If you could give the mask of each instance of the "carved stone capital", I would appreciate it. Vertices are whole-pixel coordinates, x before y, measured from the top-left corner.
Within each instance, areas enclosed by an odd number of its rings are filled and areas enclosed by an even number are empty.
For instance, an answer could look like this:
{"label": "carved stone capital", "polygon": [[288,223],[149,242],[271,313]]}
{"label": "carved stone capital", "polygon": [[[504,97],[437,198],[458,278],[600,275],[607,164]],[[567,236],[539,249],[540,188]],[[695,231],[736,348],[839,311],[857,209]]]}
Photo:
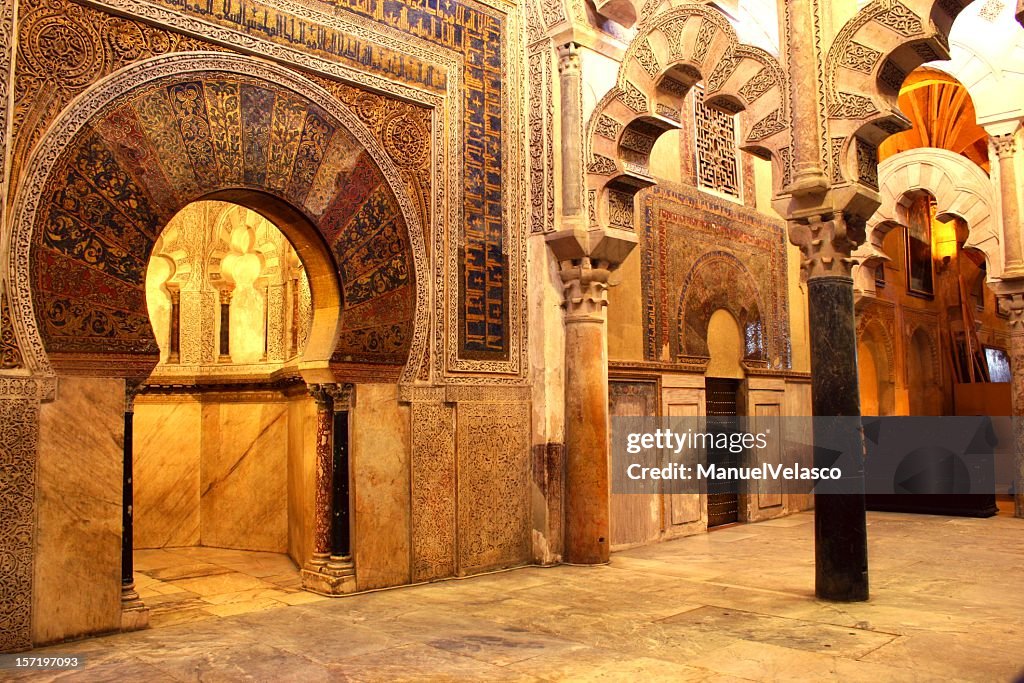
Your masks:
{"label": "carved stone capital", "polygon": [[802,256],[802,270],[806,280],[821,277],[852,277],[852,270],[857,261],[851,254],[862,239],[863,235],[861,230],[851,230],[851,225],[842,213],[837,212],[830,215],[819,215],[789,220],[789,234],[791,242],[800,248]]}
{"label": "carved stone capital", "polygon": [[222,305],[230,304],[232,298],[233,292],[233,288],[229,287],[222,287],[218,290],[219,294],[219,300]]}
{"label": "carved stone capital", "polygon": [[578,46],[574,43],[570,42],[557,46],[558,60],[558,70],[561,75],[566,76],[579,76],[580,70],[580,55]]}
{"label": "carved stone capital", "polygon": [[333,409],[336,412],[348,410],[351,406],[354,390],[354,385],[350,383],[340,383],[336,384],[325,384],[326,391],[331,394],[332,399]]}
{"label": "carved stone capital", "polygon": [[1007,292],[997,293],[997,304],[1001,310],[1009,316],[1009,326],[1012,334],[1020,334],[1024,333],[1024,287],[1018,292]]}
{"label": "carved stone capital", "polygon": [[318,410],[333,411],[334,391],[335,384],[307,384],[307,391],[316,402]]}
{"label": "carved stone capital", "polygon": [[135,400],[142,391],[144,387],[144,380],[129,378],[125,380],[125,396],[124,413],[134,413],[134,408]]}
{"label": "carved stone capital", "polygon": [[1006,135],[993,135],[991,138],[995,152],[999,159],[1012,158],[1016,151],[1016,137],[1011,133]]}
{"label": "carved stone capital", "polygon": [[571,264],[563,267],[560,272],[564,287],[564,300],[562,305],[566,310],[566,321],[603,321],[603,310],[607,305],[607,295],[608,281],[611,271],[607,268],[593,268],[590,258],[583,258],[578,265]]}
{"label": "carved stone capital", "polygon": [[354,389],[354,385],[349,383],[322,383],[307,385],[307,390],[317,403],[318,409],[329,411],[342,411],[350,408]]}

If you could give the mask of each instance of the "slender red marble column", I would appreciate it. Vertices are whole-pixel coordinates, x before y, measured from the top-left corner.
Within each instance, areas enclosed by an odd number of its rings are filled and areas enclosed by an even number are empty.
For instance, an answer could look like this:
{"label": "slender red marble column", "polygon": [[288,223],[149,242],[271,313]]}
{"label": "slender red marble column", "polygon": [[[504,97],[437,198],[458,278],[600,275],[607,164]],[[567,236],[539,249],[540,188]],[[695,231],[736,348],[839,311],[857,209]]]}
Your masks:
{"label": "slender red marble column", "polygon": [[319,566],[325,565],[329,559],[331,548],[331,538],[333,455],[332,435],[333,427],[333,397],[326,385],[310,385],[309,390],[316,402],[315,504],[314,511],[314,537],[313,554],[310,563]]}

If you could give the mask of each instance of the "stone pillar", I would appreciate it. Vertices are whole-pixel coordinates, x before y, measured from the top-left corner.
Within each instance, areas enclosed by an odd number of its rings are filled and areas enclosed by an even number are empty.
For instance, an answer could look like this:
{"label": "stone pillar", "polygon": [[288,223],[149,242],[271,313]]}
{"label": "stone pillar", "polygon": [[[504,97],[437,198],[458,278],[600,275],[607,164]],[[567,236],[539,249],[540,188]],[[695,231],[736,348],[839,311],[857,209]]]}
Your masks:
{"label": "stone pillar", "polygon": [[1011,410],[1013,421],[1015,447],[1014,488],[1015,517],[1024,518],[1024,282],[1018,281],[1012,282],[1001,282],[996,285],[1000,306],[1009,313],[1011,384]]}
{"label": "stone pillar", "polygon": [[822,165],[820,142],[825,133],[820,124],[818,98],[809,95],[819,91],[818,71],[821,57],[813,39],[816,9],[810,0],[788,0],[784,5],[783,23],[781,35],[791,38],[785,42],[787,69],[790,80],[790,105],[793,134],[793,182],[788,190],[796,194],[811,191],[824,191],[828,186],[828,179],[825,175]]}
{"label": "stone pillar", "polygon": [[[821,418],[837,416],[860,416],[851,255],[852,246],[844,216],[837,214],[790,221],[791,240],[801,248],[808,281],[809,324],[812,384],[812,411],[815,418],[814,443],[835,439],[836,433]],[[857,429],[845,437],[845,448],[861,456],[843,471],[843,493],[815,495],[815,529],[816,595],[822,599],[846,602],[868,600],[867,536],[863,473],[863,434]],[[824,449],[815,449],[815,467],[832,466]]]}
{"label": "stone pillar", "polygon": [[143,603],[135,589],[134,579],[133,544],[133,433],[134,401],[140,388],[140,384],[127,379],[125,394],[123,449],[122,527],[121,591],[121,630],[126,631],[147,628],[149,623],[149,610]]}
{"label": "stone pillar", "polygon": [[564,217],[579,217],[582,212],[582,196],[583,192],[582,165],[583,154],[582,139],[583,133],[581,104],[582,98],[580,57],[577,45],[573,43],[568,43],[558,47],[558,69],[560,77],[561,127],[561,168],[562,180],[561,185],[562,213]]}
{"label": "stone pillar", "polygon": [[[338,595],[355,590],[355,570],[350,555],[346,557],[332,554],[332,523],[335,511],[334,492],[335,488],[334,451],[335,397],[339,397],[337,384],[315,384],[309,386],[309,391],[315,400],[317,408],[316,433],[314,527],[313,555],[301,572],[303,588],[324,595]],[[347,471],[338,475],[347,477]],[[347,399],[344,404],[347,408]]]}
{"label": "stone pillar", "polygon": [[1024,276],[1024,259],[1022,255],[1020,215],[1015,163],[1016,144],[1015,135],[1011,133],[1004,135],[995,135],[991,136],[998,160],[1000,180],[1000,188],[1003,224],[1003,238],[1005,246],[1004,257],[1005,255],[1004,268],[1001,277],[1010,279]]}
{"label": "stone pillar", "polygon": [[583,258],[580,266],[564,268],[561,273],[564,284],[566,380],[565,395],[566,501],[565,557],[569,563],[594,564],[608,562],[610,553],[609,419],[607,361],[607,334],[604,308],[607,304],[606,294],[609,271],[604,268],[593,268],[589,258]]}

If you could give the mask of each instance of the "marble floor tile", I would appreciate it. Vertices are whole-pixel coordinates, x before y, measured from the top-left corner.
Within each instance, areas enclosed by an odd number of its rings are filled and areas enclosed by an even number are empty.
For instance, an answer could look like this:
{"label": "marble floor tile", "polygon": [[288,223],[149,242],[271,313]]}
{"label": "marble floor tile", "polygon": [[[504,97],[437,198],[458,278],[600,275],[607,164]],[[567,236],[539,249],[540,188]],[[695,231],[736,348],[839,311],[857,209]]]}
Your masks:
{"label": "marble floor tile", "polygon": [[173,581],[231,573],[232,570],[224,566],[204,562],[200,563],[191,562],[147,571],[148,576],[158,581]]}
{"label": "marble floor tile", "polygon": [[[333,674],[344,676],[346,680],[373,682],[387,681],[391,683],[421,683],[425,681],[511,681],[533,682],[544,680],[535,676],[423,645],[415,644],[402,646],[363,656],[346,659],[329,667]],[[428,676],[424,672],[435,672]]]}
{"label": "marble floor tile", "polygon": [[257,578],[238,572],[228,572],[213,575],[189,578],[174,581],[170,582],[182,590],[190,591],[205,596],[255,589],[265,584]]}
{"label": "marble floor tile", "polygon": [[[83,671],[14,677],[10,680],[345,681],[708,681],[979,682],[1012,681],[1024,672],[1024,625],[1016,616],[1024,609],[1024,521],[1005,517],[977,520],[871,512],[869,542],[872,597],[867,603],[835,604],[814,598],[812,514],[738,527],[616,553],[608,566],[533,568],[332,599],[298,591],[298,574],[285,556],[204,548],[143,551],[137,584],[151,610],[151,629],[44,648],[37,653],[83,653],[89,665]],[[210,565],[223,570],[194,576],[186,569]]]}

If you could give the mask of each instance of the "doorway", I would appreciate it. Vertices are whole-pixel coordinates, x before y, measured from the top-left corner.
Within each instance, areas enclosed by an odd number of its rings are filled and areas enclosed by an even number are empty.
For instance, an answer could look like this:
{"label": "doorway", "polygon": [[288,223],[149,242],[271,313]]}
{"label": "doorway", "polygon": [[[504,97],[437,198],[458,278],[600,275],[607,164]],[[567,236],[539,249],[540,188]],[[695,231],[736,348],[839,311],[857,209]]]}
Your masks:
{"label": "doorway", "polygon": [[271,220],[236,203],[200,200],[184,207],[166,226],[154,245],[146,278],[147,309],[160,351],[160,361],[134,401],[133,434],[133,561],[136,592],[151,611],[150,625],[160,626],[240,613],[303,601],[299,569],[309,554],[308,541],[313,535],[309,507],[313,448],[309,442],[315,407],[298,370],[310,334],[313,306],[309,277],[292,243]]}
{"label": "doorway", "polygon": [[[738,430],[738,396],[741,380],[728,378],[717,378],[707,377],[706,382],[706,411],[709,431],[723,431],[727,433]],[[739,490],[738,479],[732,478],[719,480],[711,477],[707,485],[708,529],[739,522]],[[743,454],[731,452],[729,448],[720,448],[712,446],[707,449],[707,464],[723,468],[740,466]]]}

